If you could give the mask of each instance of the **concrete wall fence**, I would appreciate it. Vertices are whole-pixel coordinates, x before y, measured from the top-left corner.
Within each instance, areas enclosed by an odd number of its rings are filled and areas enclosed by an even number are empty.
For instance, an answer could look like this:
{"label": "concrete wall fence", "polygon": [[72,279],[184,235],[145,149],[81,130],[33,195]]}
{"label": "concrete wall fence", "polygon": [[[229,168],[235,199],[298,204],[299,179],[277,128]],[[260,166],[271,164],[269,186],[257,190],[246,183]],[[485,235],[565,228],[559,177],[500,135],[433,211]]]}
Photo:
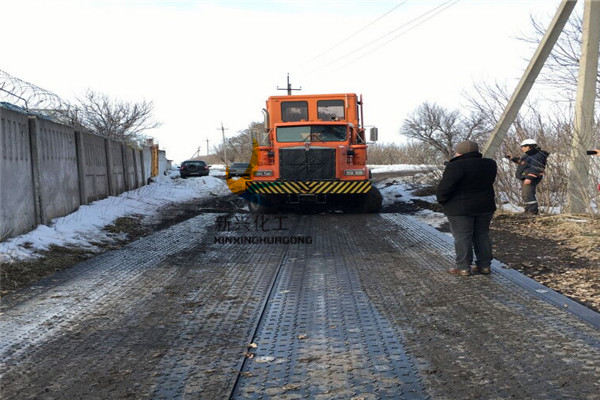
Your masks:
{"label": "concrete wall fence", "polygon": [[[52,219],[66,215],[78,209],[78,207],[109,196],[115,196],[144,185],[151,175],[151,153],[149,148],[139,149],[97,135],[75,131],[73,127],[62,125],[47,119],[0,105],[0,241],[28,232],[40,224],[48,224]],[[159,165],[161,173],[166,170],[166,157],[163,151]]]}

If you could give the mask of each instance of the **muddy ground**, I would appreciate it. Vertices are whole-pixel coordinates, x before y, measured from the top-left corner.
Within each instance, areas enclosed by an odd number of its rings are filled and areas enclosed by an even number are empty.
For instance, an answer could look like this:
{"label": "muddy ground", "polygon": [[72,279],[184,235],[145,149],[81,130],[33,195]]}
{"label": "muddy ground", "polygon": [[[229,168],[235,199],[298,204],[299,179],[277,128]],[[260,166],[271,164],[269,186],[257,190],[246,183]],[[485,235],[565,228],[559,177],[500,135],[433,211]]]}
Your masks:
{"label": "muddy ground", "polygon": [[[512,268],[596,311],[600,311],[600,218],[587,216],[553,215],[543,215],[531,217],[500,211],[495,215],[492,225],[495,258]],[[128,239],[106,244],[97,244],[103,249],[110,250],[149,234],[205,212],[240,212],[244,207],[244,200],[236,196],[225,197],[170,205],[162,210],[159,217],[149,222],[136,215],[119,219],[106,230],[117,233],[128,232]],[[81,249],[56,247],[46,252],[37,260],[0,265],[0,295],[6,295],[97,254]],[[438,205],[418,200],[407,203],[400,200],[396,203],[387,207],[382,211],[413,214],[423,209],[440,210]],[[448,226],[442,226],[439,230],[448,231]],[[424,190],[421,195],[431,194]]]}
{"label": "muddy ground", "polygon": [[500,212],[495,217],[492,223],[495,257],[516,270],[592,309],[600,312],[600,219],[584,216],[554,215],[545,215],[534,217],[523,217],[517,214]]}
{"label": "muddy ground", "polygon": [[[495,214],[491,226],[494,254],[494,258],[501,261],[508,268],[512,268],[564,295],[596,311],[600,311],[600,216],[580,215],[542,215],[533,216],[499,210]],[[441,212],[441,205],[415,200],[414,205],[420,208]],[[441,231],[450,232],[447,223],[439,228]],[[422,196],[431,195],[431,190],[421,190]]]}

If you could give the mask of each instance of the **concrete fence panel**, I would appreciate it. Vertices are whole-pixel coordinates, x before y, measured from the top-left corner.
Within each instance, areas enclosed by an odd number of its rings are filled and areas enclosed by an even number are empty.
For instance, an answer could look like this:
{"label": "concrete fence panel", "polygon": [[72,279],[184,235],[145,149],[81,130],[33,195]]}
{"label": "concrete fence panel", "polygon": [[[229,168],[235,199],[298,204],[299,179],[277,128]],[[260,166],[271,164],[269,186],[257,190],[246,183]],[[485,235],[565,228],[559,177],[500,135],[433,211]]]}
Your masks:
{"label": "concrete fence panel", "polygon": [[121,143],[113,140],[107,139],[106,142],[106,148],[108,160],[108,171],[110,191],[110,195],[115,196],[124,192],[126,187],[125,182],[124,163],[122,145]]}
{"label": "concrete fence panel", "polygon": [[[73,127],[59,124],[3,102],[0,106],[0,241],[28,232],[40,224],[50,223],[52,219],[64,216],[76,210],[80,205],[85,204],[143,186],[151,175],[151,148],[137,149],[103,137],[88,133],[75,131]],[[162,174],[168,167],[165,151],[160,151],[159,156],[159,170]]]}
{"label": "concrete fence panel", "polygon": [[138,187],[137,184],[137,179],[135,171],[135,159],[133,151],[133,148],[123,144],[122,147],[124,166],[124,170],[125,184],[126,190],[132,190]]}
{"label": "concrete fence panel", "polygon": [[79,185],[75,133],[73,128],[47,120],[36,119],[38,141],[38,168],[40,180],[39,194],[42,213],[42,223],[49,223],[52,219],[66,215],[76,210],[80,206]]}
{"label": "concrete fence panel", "polygon": [[142,162],[144,178],[144,183],[147,183],[148,179],[152,178],[151,177],[151,161],[152,159],[151,150],[148,146],[142,150]]}
{"label": "concrete fence panel", "polygon": [[81,136],[83,151],[82,163],[83,165],[84,193],[85,205],[94,201],[108,197],[110,193],[108,175],[108,163],[105,143],[106,139],[99,136],[87,133],[82,133]]}
{"label": "concrete fence panel", "polygon": [[33,179],[30,138],[29,131],[28,115],[0,107],[0,240],[10,237],[16,236],[31,230],[37,225],[37,219],[33,193]]}
{"label": "concrete fence panel", "polygon": [[164,172],[168,170],[168,160],[167,162],[166,152],[163,150],[159,150],[159,170],[158,172],[161,176]]}
{"label": "concrete fence panel", "polygon": [[146,184],[143,175],[142,154],[142,150],[137,148],[133,148],[133,154],[135,166],[136,188],[138,188]]}

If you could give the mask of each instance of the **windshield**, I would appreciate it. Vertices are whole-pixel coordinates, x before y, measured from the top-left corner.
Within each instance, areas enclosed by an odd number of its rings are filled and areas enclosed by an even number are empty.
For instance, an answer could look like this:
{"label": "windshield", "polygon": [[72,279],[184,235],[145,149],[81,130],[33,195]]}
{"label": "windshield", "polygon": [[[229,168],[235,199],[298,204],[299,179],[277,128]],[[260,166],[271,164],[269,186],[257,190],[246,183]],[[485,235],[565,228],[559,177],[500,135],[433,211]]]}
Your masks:
{"label": "windshield", "polygon": [[308,142],[337,141],[346,141],[347,130],[345,125],[308,125],[304,126],[295,126],[277,127],[277,141],[282,142]]}

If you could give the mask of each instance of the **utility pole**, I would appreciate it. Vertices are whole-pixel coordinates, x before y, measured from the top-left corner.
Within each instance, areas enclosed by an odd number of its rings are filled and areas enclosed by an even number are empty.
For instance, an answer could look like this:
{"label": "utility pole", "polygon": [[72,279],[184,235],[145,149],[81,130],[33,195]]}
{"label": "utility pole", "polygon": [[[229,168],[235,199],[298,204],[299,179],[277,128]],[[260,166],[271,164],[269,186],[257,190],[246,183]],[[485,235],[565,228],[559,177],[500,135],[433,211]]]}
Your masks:
{"label": "utility pole", "polygon": [[588,193],[589,187],[589,174],[590,164],[589,157],[586,157],[586,150],[592,147],[592,134],[594,122],[594,107],[596,92],[596,82],[598,70],[598,60],[600,41],[600,2],[593,0],[585,0],[584,5],[582,36],[582,43],[575,108],[574,127],[570,158],[568,188],[567,186],[568,202],[567,208],[570,213],[585,213],[590,206]]}
{"label": "utility pole", "polygon": [[207,137],[206,141],[207,145],[206,146],[206,154],[208,157],[209,153],[209,140]]}
{"label": "utility pole", "polygon": [[224,131],[229,128],[224,128],[223,125],[222,121],[221,123],[221,127],[216,129],[220,129],[222,133],[223,146],[224,158],[225,165],[227,165],[227,161],[226,148],[225,134]]}
{"label": "utility pole", "polygon": [[191,158],[193,159],[197,157],[200,157],[201,156],[200,152],[202,147],[198,146],[197,150]]}
{"label": "utility pole", "polygon": [[564,27],[576,4],[577,0],[563,0],[558,9],[528,66],[523,75],[505,109],[484,147],[483,152],[484,157],[493,158],[519,111],[552,49]]}
{"label": "utility pole", "polygon": [[281,88],[277,87],[277,90],[287,90],[287,94],[290,95],[292,94],[292,90],[300,90],[303,88],[292,88],[289,77],[289,72],[287,75],[287,87],[285,88]]}

